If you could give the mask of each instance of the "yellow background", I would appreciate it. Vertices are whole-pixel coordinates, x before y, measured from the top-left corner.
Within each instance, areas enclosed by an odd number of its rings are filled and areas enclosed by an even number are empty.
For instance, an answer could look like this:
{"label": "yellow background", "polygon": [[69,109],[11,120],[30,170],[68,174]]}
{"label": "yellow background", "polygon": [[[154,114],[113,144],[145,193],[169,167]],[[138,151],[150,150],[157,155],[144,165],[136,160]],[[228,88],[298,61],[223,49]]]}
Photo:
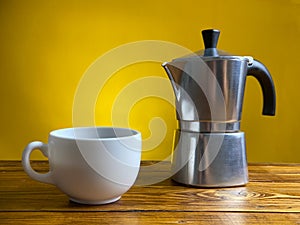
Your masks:
{"label": "yellow background", "polygon": [[[300,26],[300,0],[257,0],[247,1],[229,0],[225,1],[219,0],[152,1],[72,0],[0,0],[0,58],[0,101],[1,105],[0,116],[1,121],[0,136],[0,159],[20,159],[22,151],[28,142],[35,140],[47,141],[48,133],[54,129],[72,126],[72,106],[77,87],[85,71],[101,55],[123,44],[145,40],[161,40],[175,43],[195,51],[203,48],[200,30],[207,28],[216,28],[222,30],[218,47],[238,55],[250,55],[263,62],[271,72],[276,86],[277,98],[277,113],[275,117],[261,116],[262,106],[261,91],[257,81],[249,77],[247,81],[242,120],[242,130],[246,132],[248,161],[253,162],[300,162],[299,132],[300,98],[300,46],[299,42]],[[172,145],[173,131],[176,127],[175,112],[171,104],[156,97],[147,97],[137,102],[129,112],[124,112],[122,105],[115,106],[116,115],[127,114],[129,126],[142,131],[144,140],[152,140],[152,148],[157,142],[163,141],[151,150],[144,148],[143,159],[161,159],[169,155]],[[142,77],[153,76],[168,78],[158,62],[133,64],[113,74],[99,94],[95,107],[95,125],[118,125],[118,118],[115,123],[111,118],[112,107],[119,93],[130,83]],[[172,91],[170,86],[162,85],[162,89],[168,92]],[[135,89],[138,95],[145,87],[141,86]],[[39,153],[32,158],[41,158]],[[157,84],[149,82],[149,87]]]}

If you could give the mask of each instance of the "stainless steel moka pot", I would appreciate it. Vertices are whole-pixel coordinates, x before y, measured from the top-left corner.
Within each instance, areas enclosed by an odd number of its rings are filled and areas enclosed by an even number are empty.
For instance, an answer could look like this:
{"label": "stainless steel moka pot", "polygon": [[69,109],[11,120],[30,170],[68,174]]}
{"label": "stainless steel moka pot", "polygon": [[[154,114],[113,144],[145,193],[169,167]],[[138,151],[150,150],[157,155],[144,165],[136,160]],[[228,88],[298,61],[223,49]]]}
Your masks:
{"label": "stainless steel moka pot", "polygon": [[248,175],[244,132],[240,131],[240,124],[246,77],[253,76],[259,81],[263,94],[263,115],[274,115],[276,106],[275,90],[271,75],[264,65],[251,57],[233,56],[216,49],[220,31],[212,29],[202,31],[205,49],[196,53],[164,63],[163,66],[171,82],[175,95],[177,118],[179,125],[179,129],[175,131],[174,148],[172,159],[172,179],[182,184],[203,187],[226,187],[243,185],[248,182]]}

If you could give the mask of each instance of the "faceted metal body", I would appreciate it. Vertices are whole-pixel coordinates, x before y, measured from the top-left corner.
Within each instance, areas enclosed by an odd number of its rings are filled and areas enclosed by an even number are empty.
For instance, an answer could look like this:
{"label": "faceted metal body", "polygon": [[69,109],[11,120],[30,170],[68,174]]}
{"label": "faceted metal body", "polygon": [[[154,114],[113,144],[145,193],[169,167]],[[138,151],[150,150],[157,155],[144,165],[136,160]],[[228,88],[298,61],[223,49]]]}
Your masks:
{"label": "faceted metal body", "polygon": [[179,128],[175,133],[174,150],[173,154],[172,167],[173,179],[180,183],[200,187],[224,187],[242,185],[248,182],[246,151],[244,133],[240,131],[240,125],[242,110],[246,77],[249,75],[254,76],[259,82],[262,88],[264,101],[263,110],[263,115],[275,115],[276,99],[274,84],[271,75],[264,65],[251,57],[247,57],[231,56],[216,49],[217,44],[220,31],[214,29],[202,30],[202,33],[205,50],[188,56],[176,59],[162,65],[167,73],[172,85],[176,98],[176,105],[177,119],[179,123]]}

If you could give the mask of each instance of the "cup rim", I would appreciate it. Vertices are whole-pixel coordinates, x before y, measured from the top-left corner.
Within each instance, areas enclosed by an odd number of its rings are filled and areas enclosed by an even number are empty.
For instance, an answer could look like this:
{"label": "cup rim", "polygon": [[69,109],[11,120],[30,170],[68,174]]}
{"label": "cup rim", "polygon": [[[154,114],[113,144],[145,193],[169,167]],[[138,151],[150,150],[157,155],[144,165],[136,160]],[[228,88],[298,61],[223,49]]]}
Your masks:
{"label": "cup rim", "polygon": [[[141,135],[140,131],[129,128],[122,127],[108,126],[85,126],[81,127],[70,127],[53,130],[49,133],[49,137],[52,137],[61,139],[86,141],[90,141],[101,140],[101,141],[106,140],[116,140],[132,138],[141,136]],[[98,134],[97,131],[99,129],[104,130],[106,129],[111,131],[112,130],[117,132],[124,131],[128,131],[128,135],[117,136],[109,137],[98,137],[100,136],[92,137],[81,137],[79,133],[80,131],[87,130],[93,130],[97,133],[94,134]],[[66,133],[68,132],[74,135],[67,135]]]}

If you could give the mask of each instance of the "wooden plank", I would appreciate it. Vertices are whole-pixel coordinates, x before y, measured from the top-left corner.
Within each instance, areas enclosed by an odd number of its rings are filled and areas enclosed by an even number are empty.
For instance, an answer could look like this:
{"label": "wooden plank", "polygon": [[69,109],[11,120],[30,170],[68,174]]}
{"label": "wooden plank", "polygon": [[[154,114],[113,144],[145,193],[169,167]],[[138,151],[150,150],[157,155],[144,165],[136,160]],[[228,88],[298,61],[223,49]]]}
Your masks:
{"label": "wooden plank", "polygon": [[[12,172],[23,171],[22,165],[21,161],[2,160],[1,160],[0,161],[0,172]],[[40,160],[33,160],[35,161],[31,161],[31,163],[32,167],[38,171],[44,172],[42,171],[48,171],[49,169],[49,165],[48,161]]]}
{"label": "wooden plank", "polygon": [[250,224],[264,224],[281,225],[300,224],[300,214],[274,213],[248,213],[200,212],[159,212],[155,211],[153,212],[90,212],[86,213],[78,212],[80,213],[64,212],[31,212],[9,213],[0,213],[0,223],[9,225],[24,224],[38,224],[36,225],[49,224],[55,225],[62,224],[74,224],[83,225],[90,224],[88,225],[99,224],[112,224],[121,225],[128,224],[132,225],[139,224],[192,224],[207,225]]}
{"label": "wooden plank", "polygon": [[[219,211],[226,212],[300,212],[300,182],[290,182],[299,180],[299,166],[294,166],[254,165],[250,167],[250,177],[253,176],[257,179],[244,187],[208,189],[194,188],[181,186],[169,180],[149,186],[136,186],[132,188],[117,203],[101,206],[84,206],[69,202],[67,197],[54,186],[40,183],[32,180],[23,172],[20,162],[6,162],[0,161],[0,211],[4,212],[17,211],[15,212],[46,211],[54,212],[57,211],[92,211],[96,212],[115,211],[150,211],[157,210],[201,212],[215,212]],[[39,162],[36,165],[40,171],[47,171],[47,163]],[[279,171],[281,175],[278,177]]]}
{"label": "wooden plank", "polygon": [[[249,173],[250,182],[258,182],[262,181],[267,182],[295,182],[300,183],[300,164],[277,164],[255,163],[250,163],[248,167]],[[164,175],[169,172],[170,166],[168,162],[158,163],[154,161],[142,161],[142,167],[152,166],[152,171],[145,173],[141,174],[141,176],[149,176],[147,177],[155,176],[159,176],[160,173],[166,173],[162,175]],[[0,161],[0,173],[7,172],[19,172],[17,171],[24,172],[20,161]],[[49,166],[47,161],[32,161],[32,167],[40,172],[45,172],[49,170]],[[155,164],[160,165],[154,167]]]}
{"label": "wooden plank", "polygon": [[265,164],[261,163],[259,164],[250,164],[248,167],[249,173],[249,177],[251,182],[262,182],[260,181],[269,182],[295,182],[300,183],[300,164]]}
{"label": "wooden plank", "polygon": [[75,211],[92,211],[119,210],[123,211],[130,210],[178,210],[201,211],[239,211],[286,212],[300,212],[300,187],[299,183],[278,183],[262,182],[250,183],[245,187],[228,188],[206,189],[191,188],[178,185],[170,181],[155,185],[142,187],[133,187],[124,195],[119,202],[103,206],[88,207],[75,204],[69,203],[68,198],[55,187],[51,185],[43,184],[32,180],[25,174],[20,173],[11,181],[11,175],[9,174],[1,174],[0,193],[0,211],[31,211],[35,210],[54,211],[58,210],[62,211],[66,211],[70,210]]}

